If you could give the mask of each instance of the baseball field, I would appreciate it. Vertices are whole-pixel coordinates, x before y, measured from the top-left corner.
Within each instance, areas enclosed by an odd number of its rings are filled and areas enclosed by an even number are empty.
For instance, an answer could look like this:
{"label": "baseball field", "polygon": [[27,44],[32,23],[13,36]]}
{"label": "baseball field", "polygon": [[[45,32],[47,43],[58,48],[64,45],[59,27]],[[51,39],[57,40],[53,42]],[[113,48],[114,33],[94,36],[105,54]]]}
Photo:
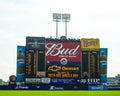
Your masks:
{"label": "baseball field", "polygon": [[82,91],[84,90],[76,91],[70,91],[72,90],[65,91],[61,91],[59,90],[55,91],[51,90],[53,91],[49,90],[51,91],[45,91],[41,90],[43,91],[35,90],[37,91],[33,91],[29,90],[31,91],[27,90],[14,90],[16,91],[12,90],[0,90],[0,96],[120,96],[120,91],[119,90],[115,91],[114,90],[112,91],[107,91],[109,90],[103,91]]}

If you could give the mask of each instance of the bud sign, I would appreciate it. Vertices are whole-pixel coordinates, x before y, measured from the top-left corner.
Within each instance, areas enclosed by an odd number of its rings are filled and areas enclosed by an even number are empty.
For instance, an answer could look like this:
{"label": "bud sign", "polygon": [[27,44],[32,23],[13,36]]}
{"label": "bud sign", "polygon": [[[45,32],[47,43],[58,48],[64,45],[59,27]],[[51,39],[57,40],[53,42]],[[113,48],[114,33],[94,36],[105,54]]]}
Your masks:
{"label": "bud sign", "polygon": [[67,62],[71,61],[69,62],[74,61],[81,61],[80,52],[81,52],[80,47],[80,42],[47,42],[45,48],[46,46],[46,60],[51,60],[55,61],[53,60],[57,61],[55,60],[59,61],[62,59],[60,58],[65,58],[69,61]]}
{"label": "bud sign", "polygon": [[47,75],[45,76],[52,78],[50,77],[57,78],[78,78],[80,75],[79,71],[80,72],[81,56],[81,49],[80,42],[60,42],[50,41],[52,42],[48,41],[50,42],[46,42],[46,67]]}

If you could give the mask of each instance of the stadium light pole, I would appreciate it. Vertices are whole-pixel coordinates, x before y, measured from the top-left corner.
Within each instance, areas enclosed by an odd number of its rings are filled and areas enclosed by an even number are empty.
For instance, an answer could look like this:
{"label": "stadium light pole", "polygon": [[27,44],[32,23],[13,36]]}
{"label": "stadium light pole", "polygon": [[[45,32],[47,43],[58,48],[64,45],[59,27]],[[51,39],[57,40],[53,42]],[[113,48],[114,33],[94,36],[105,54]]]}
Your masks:
{"label": "stadium light pole", "polygon": [[61,20],[61,14],[59,13],[53,13],[53,21],[56,22],[56,38],[58,38],[58,22],[62,21]]}
{"label": "stadium light pole", "polygon": [[62,14],[62,21],[65,22],[65,35],[67,39],[67,22],[70,22],[70,16],[72,15],[68,14]]}

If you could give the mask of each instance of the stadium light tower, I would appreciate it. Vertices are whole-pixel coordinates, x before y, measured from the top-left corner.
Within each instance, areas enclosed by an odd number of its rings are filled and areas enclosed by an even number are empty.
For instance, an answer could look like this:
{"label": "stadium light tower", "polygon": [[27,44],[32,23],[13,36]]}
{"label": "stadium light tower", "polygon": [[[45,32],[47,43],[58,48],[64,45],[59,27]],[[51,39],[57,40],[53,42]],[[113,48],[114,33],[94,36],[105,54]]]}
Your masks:
{"label": "stadium light tower", "polygon": [[53,21],[56,22],[56,38],[58,38],[58,22],[62,21],[61,20],[61,14],[59,13],[53,13]]}
{"label": "stadium light tower", "polygon": [[67,39],[67,22],[71,21],[70,20],[70,14],[62,14],[62,21],[65,22],[65,35]]}

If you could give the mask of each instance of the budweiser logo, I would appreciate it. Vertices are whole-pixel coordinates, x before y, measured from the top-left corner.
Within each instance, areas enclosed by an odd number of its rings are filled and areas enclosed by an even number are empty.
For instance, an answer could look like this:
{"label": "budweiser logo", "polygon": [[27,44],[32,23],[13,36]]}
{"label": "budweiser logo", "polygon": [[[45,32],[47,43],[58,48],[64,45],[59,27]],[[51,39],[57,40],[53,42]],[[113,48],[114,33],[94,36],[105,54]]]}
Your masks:
{"label": "budweiser logo", "polygon": [[80,47],[80,45],[74,46],[76,47],[71,49],[69,48],[64,48],[64,45],[61,43],[53,44],[55,43],[47,43],[46,45],[47,53],[46,51],[46,56],[52,56],[65,55],[69,55],[73,56],[77,54]]}

